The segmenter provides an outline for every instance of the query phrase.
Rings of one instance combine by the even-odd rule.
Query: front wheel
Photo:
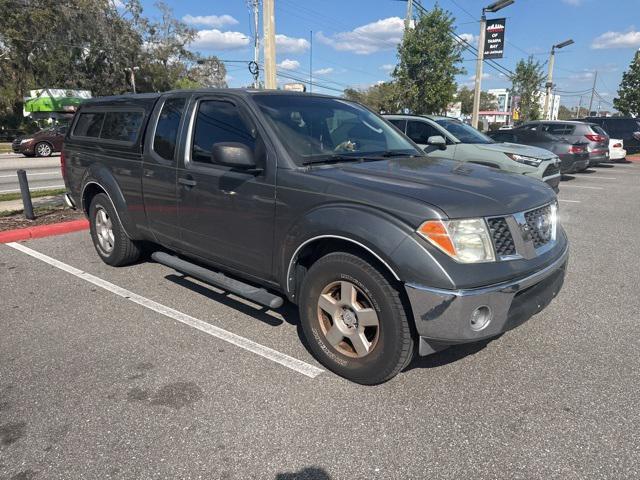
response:
[[[36,145],[34,149],[35,152],[38,157],[50,157],[53,151],[51,145],[46,142],[41,142],[37,144]]]
[[[302,329],[315,357],[330,370],[350,380],[361,384],[374,385],[389,380],[402,370],[412,359],[414,342],[404,306],[399,291],[380,271],[358,256],[340,252],[329,254],[314,263],[306,274],[301,288],[300,311]]]

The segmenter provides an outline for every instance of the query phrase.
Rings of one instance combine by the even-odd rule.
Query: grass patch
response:
[[[11,143],[0,143],[0,153],[9,153],[12,151],[11,147]]]
[[[43,206],[41,207],[34,207],[34,215],[37,217],[49,213],[56,211],[63,210],[67,210],[66,206]],[[23,211],[21,208],[20,210],[4,211],[0,211],[0,218],[4,218],[9,217],[16,215],[23,215]]]
[[[31,191],[31,198],[37,198],[47,196],[55,196],[64,194],[67,190],[64,188],[57,188],[55,189],[51,189],[37,190]],[[13,192],[9,193],[0,194],[0,202],[21,199],[22,197],[20,192]]]

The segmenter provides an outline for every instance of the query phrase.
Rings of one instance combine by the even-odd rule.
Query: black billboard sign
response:
[[[487,20],[485,31],[484,54],[484,58],[502,58],[504,50],[504,41],[506,18],[501,18],[499,19]]]

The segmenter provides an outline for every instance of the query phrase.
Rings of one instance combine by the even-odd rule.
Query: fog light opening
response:
[[[480,306],[474,310],[471,316],[470,321],[470,326],[472,330],[476,331],[480,331],[487,327],[491,320],[492,316],[491,309],[487,306]]]

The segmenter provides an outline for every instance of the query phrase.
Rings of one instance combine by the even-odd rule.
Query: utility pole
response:
[[[256,65],[259,65],[259,50],[260,46],[259,23],[259,8],[260,0],[250,0],[250,5],[252,9],[253,20],[254,28],[254,61]],[[254,88],[259,88],[259,78],[257,74],[254,79]]]
[[[137,93],[136,88],[135,75],[135,71],[139,70],[139,66],[135,66],[130,68],[125,68],[125,71],[129,72],[130,82],[132,89],[132,91],[135,95]]]
[[[550,99],[553,87],[553,71],[555,60],[555,50],[563,48],[574,43],[573,39],[569,39],[553,46],[550,53],[547,82],[545,86],[546,90],[543,114],[543,118],[547,120],[551,120],[551,114],[549,108],[550,103],[551,99]]]
[[[587,116],[591,116],[591,111],[594,97],[597,78],[597,76],[598,72],[596,71],[594,75],[594,80],[590,99],[588,112]]]
[[[411,20],[413,15],[412,11],[413,9],[413,0],[407,0],[407,7],[405,21],[405,35],[406,33],[410,27]]]
[[[582,95],[579,97],[579,101],[578,108],[576,118],[580,119],[581,108],[583,96]]]
[[[265,85],[265,89],[277,89],[276,72],[276,57],[275,34],[275,21],[274,4],[275,0],[263,0],[263,24],[264,46]]]
[[[313,61],[312,63],[313,55],[313,32],[311,29],[309,38],[310,42],[310,47],[309,68],[309,88],[311,94],[313,91]]]

